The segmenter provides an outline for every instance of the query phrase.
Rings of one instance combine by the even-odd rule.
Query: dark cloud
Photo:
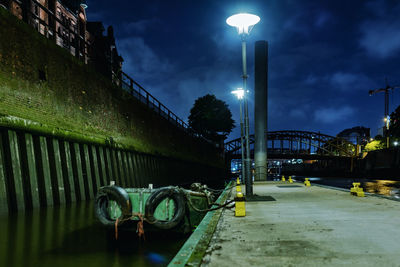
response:
[[[135,21],[129,22],[123,25],[123,26],[121,30],[125,32],[128,36],[131,35],[142,34],[149,30],[152,30],[153,28],[162,26],[161,22],[157,19],[155,18],[151,18],[153,19],[146,19]]]
[[[399,32],[400,28],[400,21],[395,23],[386,21],[366,21],[361,27],[362,36],[360,40],[360,45],[368,52],[369,56],[378,58],[383,59],[390,57],[400,52],[400,36]]]
[[[343,106],[345,107],[333,107],[321,108],[314,111],[314,118],[316,122],[326,124],[338,123],[344,120],[351,120],[351,117],[354,113],[354,109],[348,106]]]
[[[366,4],[366,10],[370,12],[370,17],[361,23],[360,26],[361,37],[359,41],[361,47],[365,49],[369,56],[381,59],[385,59],[399,53],[400,51],[400,37],[399,33],[400,25],[400,20],[397,18],[400,11],[400,4],[396,1],[371,1]]]
[[[269,68],[268,123],[270,130],[292,129],[318,131],[334,135],[346,128],[360,125],[372,128],[373,135],[382,124],[383,106],[383,94],[368,96],[368,90],[384,86],[385,76],[393,84],[400,83],[400,69],[398,65],[400,54],[400,17],[400,5],[395,1],[344,1],[295,1],[291,0],[273,1],[250,0],[245,2],[241,1],[115,1],[112,6],[105,0],[89,1],[88,17],[114,25],[119,50],[124,58],[124,70],[185,121],[196,98],[211,93],[228,103],[239,127],[239,105],[231,91],[242,86],[241,73],[241,52],[240,39],[233,28],[227,26],[224,19],[237,12],[252,12],[261,16],[261,22],[255,26],[248,39],[249,105],[250,116],[253,117],[254,61],[254,42],[258,40],[269,40]],[[400,92],[393,92],[390,104],[391,111],[400,103]],[[236,138],[241,133],[237,126],[229,139]]]

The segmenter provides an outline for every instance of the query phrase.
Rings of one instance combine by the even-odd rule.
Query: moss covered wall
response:
[[[53,41],[47,39],[39,34],[30,26],[10,15],[6,10],[0,9],[0,126],[14,127],[69,137],[74,139],[91,140],[99,143],[103,143],[112,138],[118,146],[145,153],[170,157],[223,167],[223,161],[214,147],[206,142],[190,136],[180,129],[173,125],[127,93],[111,84],[109,80],[97,73],[90,67],[75,59],[65,50],[55,45]],[[45,74],[46,80],[40,80],[40,73]]]

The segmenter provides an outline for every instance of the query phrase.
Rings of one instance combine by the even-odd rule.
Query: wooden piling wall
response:
[[[39,134],[4,128],[0,128],[0,214],[4,213],[29,210],[41,207],[62,205],[79,201],[86,201],[94,198],[99,187],[110,184],[114,180],[116,185],[123,187],[147,187],[150,182],[156,187],[167,185],[182,185],[182,180],[187,185],[194,181],[207,182],[218,181],[217,177],[223,175],[223,170],[198,163],[188,162],[176,159],[153,155],[92,143],[80,143],[51,136],[43,136]]]

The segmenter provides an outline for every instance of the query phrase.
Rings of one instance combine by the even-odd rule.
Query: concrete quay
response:
[[[260,182],[254,184],[254,194],[273,197],[276,201],[253,202],[246,202],[246,217],[234,217],[234,212],[225,209],[222,214],[202,262],[201,266],[400,266],[400,202],[368,195],[364,197],[356,197],[347,192],[317,186],[305,187],[302,183],[266,182]],[[235,193],[234,187],[231,196]]]

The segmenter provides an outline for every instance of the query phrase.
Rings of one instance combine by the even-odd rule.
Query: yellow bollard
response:
[[[350,193],[356,193],[357,192],[360,185],[360,183],[352,183],[353,187],[351,188],[350,189]]]
[[[360,183],[353,183],[352,182],[353,186],[354,187],[350,188],[350,193],[353,195],[355,195],[359,197],[365,197],[365,192],[364,194],[363,188],[359,187],[360,185]]]
[[[282,175],[281,181],[284,181],[282,182],[286,181],[285,177],[286,176]]]
[[[365,197],[365,192],[364,194],[363,188],[358,188],[360,189],[357,193],[357,197]]]
[[[237,178],[236,185],[236,190],[237,192],[241,192],[241,189],[240,180],[241,179]]]
[[[312,185],[311,184],[309,180],[309,178],[305,178],[304,185],[308,187]]]
[[[234,200],[235,200],[235,217],[242,217],[246,215],[245,208],[245,199],[242,192],[237,192],[236,196]]]
[[[292,176],[289,176],[289,180],[288,178],[289,183],[293,183]]]

